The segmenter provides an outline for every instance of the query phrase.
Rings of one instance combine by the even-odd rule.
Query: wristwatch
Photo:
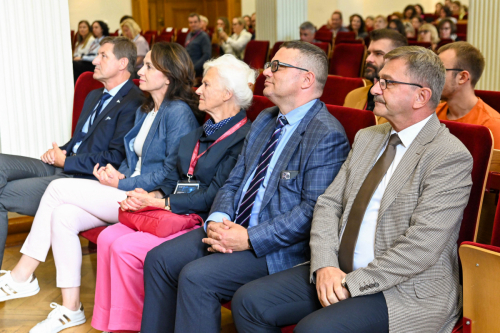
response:
[[[165,205],[164,209],[170,211],[171,211],[170,203],[169,201],[169,197],[166,197],[165,200]]]
[[[348,290],[349,292],[349,289],[346,283],[346,277],[344,277],[341,282],[342,287]]]

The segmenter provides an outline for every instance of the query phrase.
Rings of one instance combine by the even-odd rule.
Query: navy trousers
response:
[[[383,293],[351,298],[323,308],[318,300],[316,286],[309,281],[310,265],[303,265],[261,278],[245,285],[238,290],[232,299],[232,311],[234,322],[239,333],[273,332],[279,333],[281,327],[299,323],[293,332],[297,333],[331,333],[363,332],[376,333],[388,332],[388,312],[386,303]]]
[[[251,251],[245,251],[228,254],[217,253],[213,254],[207,251],[208,246],[201,241],[206,235],[205,230],[199,228],[162,244],[150,251],[147,255],[144,266],[145,299],[141,327],[141,332],[176,332],[180,333],[191,332],[220,332],[221,318],[221,303],[231,300],[236,290],[246,283],[268,275],[267,263],[265,257],[259,258]]]

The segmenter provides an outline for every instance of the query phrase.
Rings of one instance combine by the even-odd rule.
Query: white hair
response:
[[[253,92],[249,84],[254,85],[255,83],[257,73],[242,61],[237,59],[234,55],[226,54],[218,58],[209,60],[203,64],[204,76],[210,68],[216,68],[219,76],[221,85],[226,89],[233,93],[237,105],[242,109],[246,109],[251,105],[253,97]]]

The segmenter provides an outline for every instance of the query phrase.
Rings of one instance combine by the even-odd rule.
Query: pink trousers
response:
[[[95,301],[93,314],[92,325],[95,329],[103,331],[140,331],[144,298],[143,267],[147,252],[162,243],[195,229],[200,226],[181,231],[164,239],[148,233],[135,231],[120,223],[118,223],[105,229],[99,236],[98,241],[97,264],[97,275]]]

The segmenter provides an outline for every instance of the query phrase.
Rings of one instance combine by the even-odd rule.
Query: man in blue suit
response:
[[[258,278],[285,270],[310,259],[308,242],[313,211],[316,201],[336,175],[348,154],[349,144],[343,128],[318,99],[322,95],[327,76],[327,57],[323,51],[309,43],[295,41],[284,43],[264,72],[266,79],[264,94],[278,106],[264,110],[253,123],[240,156],[226,183],[218,192],[205,226],[160,245],[147,254],[144,271],[146,293],[141,332],[220,332],[220,303],[229,301],[239,287]]]
[[[61,147],[54,142],[51,149],[41,156],[41,160],[15,155],[0,154],[0,266],[2,261],[8,226],[7,212],[15,212],[26,215],[34,216],[38,208],[42,196],[51,181],[62,177],[74,177],[94,179],[92,170],[96,164],[105,165],[109,163],[117,168],[125,157],[124,137],[134,124],[135,112],[142,102],[143,95],[130,78],[134,70],[137,53],[135,44],[124,37],[115,38],[107,37],[101,43],[98,56],[94,60],[94,78],[104,84],[104,88],[92,91],[87,96],[72,139]]]

